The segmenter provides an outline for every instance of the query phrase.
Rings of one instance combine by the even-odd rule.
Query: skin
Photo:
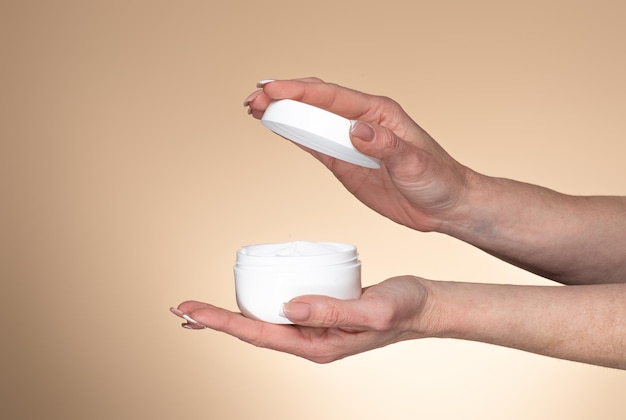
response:
[[[456,161],[390,98],[365,94],[313,78],[265,83],[244,101],[251,115],[258,120],[273,99],[292,99],[314,105],[359,122],[352,128],[351,139],[357,150],[381,160],[381,169],[363,168],[308,150],[330,170],[351,194],[378,213],[409,228],[424,232],[439,232],[471,244],[505,261],[567,286],[535,286],[501,285],[429,280],[412,276],[395,277],[365,289],[360,299],[343,301],[321,296],[301,296],[283,305],[284,314],[297,325],[274,325],[246,318],[241,315],[206,303],[188,301],[171,310],[188,321],[182,325],[190,329],[208,328],[224,332],[254,345],[286,352],[320,363],[325,363],[404,340],[433,337],[473,340],[596,365],[626,369],[626,197],[581,197],[566,195],[538,186],[480,174]]]

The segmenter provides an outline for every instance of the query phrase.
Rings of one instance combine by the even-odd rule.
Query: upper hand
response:
[[[365,154],[381,160],[381,169],[369,169],[344,162],[311,150],[307,150],[329,168],[348,190],[369,207],[396,222],[421,231],[437,230],[443,221],[449,219],[462,198],[464,189],[472,172],[454,160],[420,127],[413,121],[395,101],[385,97],[370,95],[312,78],[286,81],[273,81],[264,85],[261,90],[255,92],[246,99],[245,105],[249,106],[251,115],[260,119],[268,105],[275,99],[293,99],[324,109],[360,123],[355,124],[351,132],[351,140],[356,149]]]

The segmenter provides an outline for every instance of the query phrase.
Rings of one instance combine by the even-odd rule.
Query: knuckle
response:
[[[258,329],[253,336],[247,337],[243,340],[259,348],[268,348],[268,344],[265,338],[266,337],[265,328],[265,323],[260,323]]]
[[[395,115],[399,113],[404,112],[403,109],[399,103],[393,99],[387,96],[383,96],[379,95],[377,98],[380,107],[383,112],[382,116],[383,115]]]
[[[389,129],[385,128],[383,131],[383,135],[386,137],[385,142],[388,149],[393,153],[395,153],[403,150],[405,145],[403,141],[399,138]]]
[[[395,323],[395,317],[393,311],[389,310],[379,309],[373,317],[370,322],[371,327],[374,331],[381,332],[389,331],[394,327]]]
[[[337,307],[332,305],[326,306],[321,314],[320,321],[320,326],[325,326],[325,327],[341,325],[344,318],[343,313]]]
[[[397,102],[393,99],[390,97],[383,95],[378,95],[377,97],[381,103],[382,104],[389,107],[395,107],[399,106],[398,102]]]

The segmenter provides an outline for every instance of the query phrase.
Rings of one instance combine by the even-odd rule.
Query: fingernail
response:
[[[170,310],[172,313],[180,317],[183,317],[184,313],[184,312],[176,308],[172,307],[171,306]]]
[[[186,329],[195,330],[205,329],[206,327],[203,325],[199,325],[186,323],[182,323],[181,326]]]
[[[374,128],[370,125],[366,123],[359,121],[351,121],[351,127],[350,134],[363,140],[369,142],[373,141],[375,137],[375,133]]]
[[[185,313],[181,310],[177,308],[171,307],[170,310],[172,313],[182,318],[195,325],[205,327],[203,324],[193,319],[192,317]]]
[[[189,322],[196,325],[205,327],[204,326],[203,324],[193,319],[193,318],[186,314],[183,314],[182,317],[183,318]]]
[[[306,303],[296,302],[284,303],[280,311],[280,315],[292,321],[304,321],[309,319],[311,313],[311,309],[310,305]]]
[[[257,82],[256,86],[257,88],[261,88],[265,85],[276,80],[272,79],[265,79],[258,82]]]
[[[262,91],[261,90],[257,90],[249,95],[244,101],[243,105],[246,106],[248,106],[250,102],[254,100]]]

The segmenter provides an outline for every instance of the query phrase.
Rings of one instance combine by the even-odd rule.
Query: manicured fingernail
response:
[[[258,82],[257,82],[256,86],[257,88],[261,88],[265,85],[276,80],[272,79],[265,79]]]
[[[375,133],[374,128],[370,125],[366,123],[359,121],[351,121],[351,127],[350,134],[363,140],[368,142],[373,141],[375,137]]]
[[[171,306],[170,310],[172,313],[180,317],[183,317],[184,313],[184,312],[176,308],[172,307]]]
[[[248,106],[250,102],[251,102],[263,91],[259,90],[252,93],[245,99],[243,104],[244,106]]]
[[[193,319],[193,318],[186,314],[183,314],[182,317],[183,318],[189,322],[196,325],[205,327],[204,326],[203,324]]]
[[[293,321],[303,321],[308,320],[311,314],[311,309],[310,305],[306,303],[295,302],[284,303],[281,309],[280,314],[281,316]]]
[[[185,313],[181,310],[177,308],[171,307],[170,310],[172,313],[184,319],[193,324],[205,327],[204,326],[203,324],[193,319],[192,317]]]
[[[205,329],[206,327],[203,325],[199,325],[186,323],[182,323],[181,326],[186,329],[195,330]]]

